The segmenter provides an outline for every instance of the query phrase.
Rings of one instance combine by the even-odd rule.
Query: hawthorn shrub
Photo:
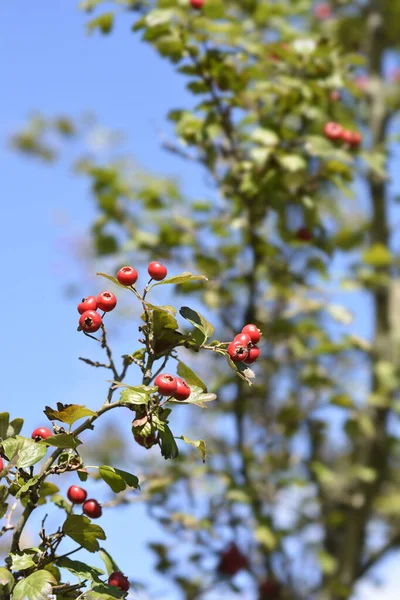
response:
[[[390,217],[396,214],[396,194],[389,184],[391,135],[400,104],[400,82],[396,68],[390,73],[387,65],[399,61],[399,0],[268,1],[260,0],[147,0],[104,3],[98,0],[84,0],[89,34],[114,35],[114,23],[129,27],[183,78],[192,99],[170,109],[163,145],[167,152],[206,173],[208,188],[188,194],[173,180],[139,172],[133,162],[82,152],[75,162],[76,171],[87,179],[98,211],[91,229],[93,250],[100,261],[114,262],[115,269],[132,260],[138,269],[153,257],[206,275],[210,282],[188,281],[179,285],[180,295],[188,294],[214,313],[218,329],[229,345],[204,346],[198,359],[219,396],[210,412],[196,418],[213,452],[200,468],[191,455],[165,464],[165,476],[149,461],[146,465],[151,489],[146,496],[149,513],[172,538],[171,543],[150,542],[157,559],[156,569],[174,585],[172,593],[190,600],[214,591],[239,597],[246,590],[259,600],[347,600],[400,540],[398,401],[400,382],[398,367],[398,232]],[[65,117],[35,118],[13,141],[19,150],[49,161],[58,157],[53,135],[78,141],[85,132],[79,123]],[[183,349],[197,351],[196,343],[204,336],[198,316],[186,308],[181,316],[194,326],[192,342],[176,335],[175,316],[167,308],[166,327],[160,315],[155,322],[169,343],[180,340]],[[175,454],[176,443],[158,413],[161,427],[134,432],[137,445]],[[256,347],[247,348],[242,326],[256,323],[265,339],[255,382],[249,387],[247,364],[259,355]],[[117,280],[126,287],[137,284],[137,269],[122,267]],[[170,368],[160,380],[166,392],[175,390]],[[194,382],[180,363],[176,374],[193,390]],[[103,331],[99,312],[83,325]],[[215,360],[217,354],[227,355],[229,364]],[[153,391],[142,392],[151,407]],[[81,308],[94,311],[90,297]],[[126,355],[136,361],[142,369],[142,356]],[[146,323],[142,343],[146,351]]]
[[[87,430],[91,430],[102,415],[119,407],[134,413],[131,428],[134,441],[148,449],[157,445],[164,459],[175,459],[179,452],[175,438],[167,422],[175,403],[202,406],[216,399],[216,394],[208,393],[206,385],[179,357],[179,348],[186,348],[195,352],[208,351],[226,358],[230,366],[248,384],[255,375],[246,363],[257,360],[252,354],[262,334],[254,324],[247,324],[233,342],[210,341],[214,328],[201,314],[184,305],[178,312],[188,327],[180,332],[176,308],[172,306],[159,306],[149,302],[159,286],[181,284],[208,279],[188,272],[167,278],[167,268],[159,262],[151,262],[148,268],[150,279],[141,294],[135,286],[138,276],[134,267],[122,267],[115,277],[98,272],[116,286],[132,293],[132,299],[141,303],[143,323],[138,327],[140,347],[131,354],[123,356],[121,368],[115,363],[104,324],[105,318],[117,305],[117,296],[108,290],[81,300],[77,307],[80,314],[78,330],[101,345],[109,362],[104,364],[85,358],[80,359],[93,367],[109,369],[113,377],[105,403],[95,412],[83,405],[57,403],[55,408],[46,405],[43,413],[52,423],[52,431],[43,425],[35,429],[30,438],[22,436],[23,418],[10,419],[9,413],[0,413],[0,517],[7,517],[1,535],[11,532],[12,537],[5,567],[0,567],[0,597],[10,597],[14,600],[45,598],[54,593],[57,598],[85,598],[89,600],[102,600],[125,597],[129,589],[129,580],[118,568],[110,555],[99,543],[106,539],[106,532],[92,520],[102,517],[102,507],[95,498],[87,499],[87,490],[74,484],[69,487],[65,498],[50,477],[75,472],[83,483],[88,479],[88,470],[80,454],[81,440],[79,436]],[[40,534],[40,544],[35,548],[20,547],[20,540],[32,514],[39,506],[51,502],[65,513],[56,532],[46,531],[44,518]],[[115,494],[128,488],[139,489],[139,481],[135,475],[110,465],[91,466]],[[100,554],[107,572],[69,557],[83,549]],[[143,384],[134,386],[124,383],[131,365],[141,370]],[[192,440],[183,435],[178,439],[199,449],[204,462],[206,457],[206,443],[202,440]],[[66,537],[77,543],[75,548],[63,554],[62,543]],[[179,376],[167,374],[165,370],[169,361],[174,361],[174,368]],[[23,506],[22,515],[16,521],[13,514],[18,502]],[[101,329],[101,337],[91,335]],[[70,576],[79,580],[70,584]],[[74,425],[84,418],[83,424]],[[65,571],[69,581],[62,576]]]

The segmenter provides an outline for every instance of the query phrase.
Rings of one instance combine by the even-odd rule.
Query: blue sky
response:
[[[65,295],[65,286],[78,277],[82,282],[82,270],[61,240],[84,235],[94,214],[85,181],[72,175],[67,161],[48,168],[10,152],[7,142],[8,137],[21,126],[31,112],[38,109],[46,115],[68,114],[78,118],[85,110],[93,110],[101,123],[111,128],[124,130],[128,137],[126,148],[132,152],[139,164],[152,171],[179,175],[187,188],[202,194],[207,192],[201,173],[161,151],[158,130],[163,128],[165,115],[170,108],[182,106],[189,102],[182,80],[172,74],[172,68],[129,32],[130,17],[121,17],[117,22],[116,30],[111,36],[85,35],[85,18],[72,1],[67,3],[55,0],[13,1],[0,4],[0,130],[2,254],[3,303],[2,340],[0,362],[2,366],[2,397],[0,409],[26,419],[25,434],[46,421],[42,413],[44,404],[54,405],[56,401],[84,403],[95,409],[100,403],[104,393],[104,377],[77,361],[78,356],[91,354],[88,340],[76,333],[77,314],[74,300]],[[177,599],[176,594],[166,591],[160,579],[154,579],[152,555],[144,551],[146,539],[157,539],[157,531],[138,505],[104,517],[101,522],[108,534],[108,546],[122,569],[132,577],[153,581],[152,597]],[[89,294],[94,283],[91,279],[79,295]],[[118,336],[117,351],[125,351],[123,336]],[[129,532],[127,522],[135,524],[135,532],[122,537],[121,532]],[[370,591],[366,589],[359,595],[360,600],[370,600]],[[379,596],[382,600],[394,598],[389,589],[386,596],[380,589]]]

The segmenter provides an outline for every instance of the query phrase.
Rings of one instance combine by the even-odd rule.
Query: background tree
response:
[[[263,333],[264,342],[254,385],[249,388],[213,360],[202,368],[213,375],[219,405],[194,418],[193,429],[206,439],[210,450],[205,466],[194,453],[167,465],[158,480],[152,459],[146,466],[150,489],[144,493],[151,513],[171,534],[186,542],[177,552],[160,543],[152,545],[159,558],[159,569],[174,580],[188,599],[228,585],[240,594],[234,574],[245,569],[249,578],[239,581],[261,598],[350,598],[356,585],[399,542],[397,456],[397,404],[396,231],[388,217],[394,213],[395,195],[388,184],[388,146],[400,95],[397,71],[389,71],[397,52],[396,27],[400,4],[388,1],[313,3],[206,0],[200,11],[185,1],[127,2],[128,13],[121,15],[161,56],[174,64],[195,97],[194,106],[172,109],[168,117],[175,131],[166,130],[164,148],[186,161],[197,162],[211,184],[207,202],[183,194],[174,182],[142,177],[127,160],[102,163],[86,158],[78,162],[79,171],[89,177],[99,213],[92,230],[95,252],[119,265],[128,257],[138,264],[152,256],[207,274],[212,285],[198,288],[198,303],[219,317],[218,336],[227,341],[247,322],[255,322]],[[47,134],[55,125],[44,122],[14,138],[18,148],[47,156]],[[87,1],[84,10],[99,10],[89,21],[89,30],[110,34],[116,14],[101,11],[101,3]],[[367,302],[370,297],[371,336],[362,339],[348,309]],[[361,148],[350,135],[333,136],[324,127],[333,121],[364,136]],[[75,132],[68,119],[55,124],[64,135]],[[382,542],[376,545],[374,531],[380,531]],[[240,551],[228,546],[234,539]]]

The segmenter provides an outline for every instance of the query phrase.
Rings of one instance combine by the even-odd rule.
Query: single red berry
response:
[[[158,386],[158,391],[161,395],[166,396],[173,396],[177,389],[177,382],[176,378],[171,375],[167,374],[160,374],[155,378],[154,383],[155,386]]]
[[[344,130],[342,133],[342,140],[349,145],[354,147],[358,146],[361,142],[362,141],[362,137],[360,133],[350,130]]]
[[[67,492],[67,496],[70,501],[75,504],[81,504],[86,501],[87,495],[87,491],[80,487],[75,485],[73,485],[69,487]]]
[[[102,323],[102,319],[100,314],[93,310],[89,310],[84,312],[81,316],[79,320],[79,325],[82,330],[86,332],[91,333],[96,332],[100,328]]]
[[[260,353],[260,349],[256,346],[254,346],[249,350],[247,358],[244,360],[245,364],[252,364],[252,363],[256,362],[259,357]]]
[[[151,278],[157,281],[161,281],[162,280],[166,277],[167,273],[167,268],[159,262],[157,261],[152,261],[148,266],[148,272]]]
[[[39,427],[34,430],[31,435],[32,439],[40,438],[45,439],[52,436],[53,434],[48,428],[44,427]]]
[[[354,130],[352,138],[351,145],[355,146],[359,146],[361,144],[362,140],[362,136],[359,132],[355,132]]]
[[[257,326],[253,324],[249,324],[245,326],[244,326],[242,330],[242,333],[246,334],[250,337],[252,344],[256,344],[260,341],[261,337],[261,333]]]
[[[190,0],[190,5],[191,3],[192,8],[199,10],[204,6],[205,2],[205,0]]]
[[[233,362],[239,362],[243,361],[247,358],[248,354],[248,349],[241,344],[241,342],[236,341],[232,341],[229,345],[227,349],[228,354]]]
[[[324,133],[327,138],[331,140],[337,140],[341,138],[342,136],[343,131],[343,127],[339,124],[335,122],[330,122],[325,125],[324,129]]]
[[[248,567],[248,560],[239,549],[235,543],[232,543],[225,551],[221,553],[220,560],[218,566],[218,571],[224,575],[233,576],[241,570]]]
[[[127,286],[131,286],[135,284],[138,278],[138,273],[133,267],[129,266],[125,266],[120,269],[117,274],[117,278],[120,284]]]
[[[79,313],[82,314],[86,311],[91,310],[95,311],[97,308],[97,301],[96,297],[92,296],[88,296],[88,297],[81,300],[83,301],[79,303],[77,307]]]
[[[191,393],[191,390],[187,383],[182,379],[178,377],[176,379],[177,385],[176,392],[175,390],[174,397],[175,399],[181,401],[188,399]]]
[[[249,334],[245,332],[239,333],[241,334],[236,335],[233,341],[236,342],[240,342],[243,347],[248,348],[252,342],[251,338]]]
[[[112,311],[115,307],[117,303],[117,299],[114,293],[108,291],[104,291],[97,296],[97,300],[98,308],[103,311],[108,312]]]
[[[91,518],[97,518],[101,517],[102,513],[102,508],[98,501],[94,499],[88,499],[90,500],[86,500],[83,504],[83,512],[88,516]]]
[[[2,457],[0,457],[0,472],[2,471],[4,467],[4,463]]]
[[[296,236],[299,241],[305,242],[309,242],[313,239],[312,233],[309,229],[305,227],[300,227],[296,232]]]
[[[152,447],[156,442],[156,435],[157,434],[153,433],[148,436],[144,437],[140,435],[135,435],[134,438],[137,443],[141,446],[147,449]]]
[[[123,591],[128,591],[130,587],[129,581],[127,577],[125,576],[120,572],[114,572],[109,576],[108,583],[109,585],[117,587]]]
[[[332,90],[330,93],[330,97],[331,101],[335,102],[339,101],[341,97],[340,92],[339,90]]]
[[[317,5],[314,10],[315,17],[319,20],[322,21],[329,19],[332,15],[332,9],[328,3],[324,2]]]

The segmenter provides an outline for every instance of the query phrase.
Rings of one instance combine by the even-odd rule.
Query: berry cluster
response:
[[[87,499],[87,491],[80,487],[75,485],[69,487],[67,494],[68,499],[74,504],[83,504],[82,509],[84,514],[85,514],[91,518],[97,518],[101,517],[102,513],[102,508],[98,501],[94,499]]]
[[[126,286],[131,286],[135,284],[138,279],[138,274],[136,270],[131,266],[124,266],[118,271],[117,275],[117,279],[120,284]],[[167,269],[164,265],[157,261],[152,261],[148,266],[148,273],[151,279],[157,281],[162,281],[167,275]]]
[[[340,140],[345,143],[352,147],[357,147],[361,144],[362,140],[362,135],[358,132],[343,128],[339,123],[333,122],[328,122],[324,128],[324,133],[327,138],[332,141],[338,141]]]
[[[259,358],[260,350],[256,344],[261,340],[261,331],[255,326],[257,325],[249,324],[242,328],[241,334],[236,335],[233,341],[228,346],[227,351],[229,356],[233,362],[243,362],[246,364],[252,364]]]
[[[97,331],[102,325],[102,316],[96,311],[100,309],[104,313],[112,311],[115,307],[117,303],[117,298],[112,292],[106,291],[102,291],[97,297],[91,296],[86,297],[78,304],[77,309],[80,314],[79,325],[80,329],[87,333],[92,333]]]
[[[158,388],[158,393],[164,396],[171,396],[179,401],[184,401],[188,399],[191,393],[191,390],[187,383],[182,379],[168,374],[160,374],[155,378],[154,383]]]

